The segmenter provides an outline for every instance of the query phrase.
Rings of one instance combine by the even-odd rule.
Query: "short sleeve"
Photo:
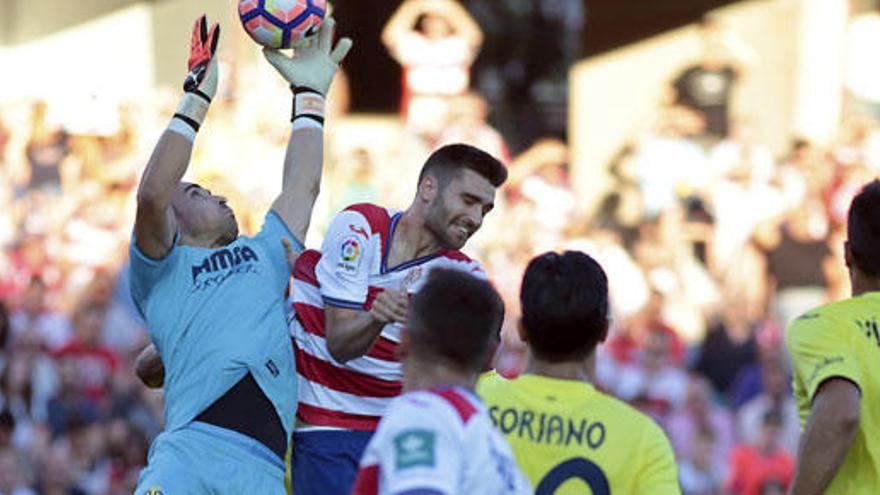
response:
[[[332,306],[362,310],[367,300],[369,285],[369,277],[372,260],[370,245],[372,233],[368,222],[362,214],[347,209],[336,216],[329,227],[321,250],[322,256],[316,267],[316,273],[321,289],[321,294],[325,304]]]
[[[456,494],[463,461],[461,454],[462,448],[448,416],[429,411],[418,411],[425,414],[415,414],[413,410],[399,409],[390,413],[385,419],[380,438],[382,445],[378,445],[380,472],[385,474],[382,478],[382,493],[398,493],[413,490],[432,490],[445,494]]]
[[[142,252],[136,242],[136,234],[132,233],[129,251],[130,261],[129,271],[130,275],[130,287],[132,299],[141,317],[145,319],[145,304],[153,288],[160,280],[171,275],[180,258],[180,251],[178,247],[179,233],[175,234],[174,240],[168,253],[160,259],[153,259]]]
[[[786,335],[788,349],[790,353],[794,374],[794,387],[796,395],[803,393],[803,397],[797,397],[799,403],[803,399],[810,403],[821,383],[830,378],[841,377],[851,381],[861,389],[862,378],[859,366],[848,338],[850,331],[845,324],[827,315],[814,312],[801,316],[792,323]]]
[[[289,230],[278,214],[271,210],[266,215],[261,230],[253,237],[253,241],[261,246],[268,257],[268,263],[272,268],[277,286],[279,291],[283,291],[289,282],[291,273],[285,250],[281,238],[288,238],[295,253],[301,253],[304,249],[304,245]]]
[[[647,493],[663,495],[677,495],[681,493],[678,477],[678,471],[674,454],[669,441],[665,434],[656,424],[652,423],[644,435],[644,447],[641,457],[640,466],[635,493]]]

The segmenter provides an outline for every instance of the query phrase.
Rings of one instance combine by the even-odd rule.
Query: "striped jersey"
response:
[[[353,495],[371,495],[401,493],[512,495],[533,493],[529,483],[518,467],[510,446],[491,422],[487,409],[470,390],[455,386],[409,392],[396,399],[392,404],[367,447],[361,460]]]
[[[414,294],[422,286],[430,270],[440,267],[462,269],[481,277],[485,275],[480,265],[457,250],[444,250],[394,266],[388,266],[387,259],[391,240],[402,213],[369,204],[356,204],[339,213],[329,227],[320,253],[312,250],[305,251],[296,262],[291,300],[293,309],[290,329],[293,340],[298,378],[298,418],[309,425],[367,431],[374,431],[389,402],[401,392],[402,366],[396,355],[401,329],[399,324],[387,324],[367,355],[342,363],[336,362],[330,355],[325,341],[324,310],[325,305],[368,311],[375,297],[383,290],[404,290]]]

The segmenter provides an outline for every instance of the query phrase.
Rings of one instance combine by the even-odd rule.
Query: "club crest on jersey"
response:
[[[161,487],[158,487],[155,486],[148,488],[144,495],[164,495],[164,493]]]
[[[393,440],[395,456],[395,470],[398,471],[420,466],[427,467],[435,467],[435,433],[431,431],[418,429],[413,429],[402,432],[395,436]]]

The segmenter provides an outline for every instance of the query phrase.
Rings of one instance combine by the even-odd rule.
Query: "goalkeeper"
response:
[[[285,159],[281,193],[271,206],[260,232],[253,237],[239,237],[235,216],[223,198],[198,185],[182,181],[190,159],[194,141],[217,89],[217,63],[215,55],[220,31],[216,23],[209,29],[204,15],[194,25],[184,96],[175,115],[159,140],[143,174],[137,194],[137,212],[130,251],[132,297],[146,321],[152,342],[165,367],[165,430],[155,439],[135,493],[285,493],[283,460],[296,407],[294,359],[284,314],[285,291],[290,275],[285,245],[300,252],[320,183],[323,148],[323,102],[334,73],[352,44],[348,39],[341,40],[331,52],[333,20],[326,20],[314,41],[291,58],[272,50],[265,55],[295,90],[292,130]]]

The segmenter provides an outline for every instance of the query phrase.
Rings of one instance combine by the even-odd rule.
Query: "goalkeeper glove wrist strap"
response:
[[[168,129],[185,137],[191,141],[195,141],[195,136],[204,120],[208,110],[211,100],[207,95],[197,89],[185,93],[169,125]]]
[[[210,105],[211,99],[200,91],[196,90],[185,93],[173,117],[179,119],[191,127],[194,131],[198,131],[206,116]]]
[[[291,119],[295,128],[300,126],[307,127],[323,127],[325,112],[325,97],[319,92],[310,88],[304,87],[297,87],[291,86],[293,93],[293,107]]]

